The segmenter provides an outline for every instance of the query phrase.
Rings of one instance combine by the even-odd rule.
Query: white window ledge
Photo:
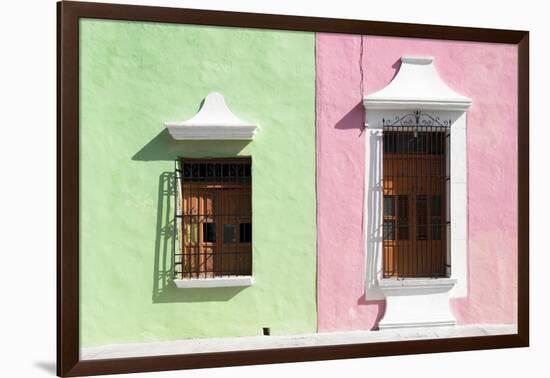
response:
[[[449,303],[449,294],[458,280],[450,278],[407,278],[405,279],[382,279],[379,283],[380,290],[384,293],[387,305],[385,314],[379,325],[380,329],[420,327],[452,326],[457,323],[450,310]]]
[[[383,292],[389,291],[398,292],[408,292],[422,290],[434,290],[432,289],[450,290],[453,288],[457,281],[456,279],[446,278],[407,278],[403,279],[381,279],[379,285]]]
[[[249,286],[253,285],[254,281],[252,276],[231,276],[229,277],[203,278],[183,279],[175,279],[174,282],[177,288],[209,288],[230,287],[234,287]]]

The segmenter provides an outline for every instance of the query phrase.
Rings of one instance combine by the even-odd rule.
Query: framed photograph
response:
[[[62,1],[58,3],[58,376],[76,376],[529,346],[529,332],[529,158],[529,33],[522,31],[411,24]]]

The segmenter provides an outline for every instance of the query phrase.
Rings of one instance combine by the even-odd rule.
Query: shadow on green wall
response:
[[[173,139],[166,128],[160,132],[150,141],[137,152],[131,159],[135,161],[173,161],[179,157],[233,157],[238,155],[251,142],[247,140],[220,140],[216,141],[204,140],[194,140],[178,141]]]
[[[160,173],[158,183],[155,249],[153,267],[153,284],[152,303],[214,302],[227,301],[246,288],[241,287],[229,288],[178,289],[173,282],[174,274],[174,242],[175,238],[174,227],[175,219],[174,215],[175,175],[173,171],[165,171]],[[137,161],[173,161],[179,156],[194,157],[231,157],[236,156],[245,148],[249,141],[174,141],[167,131],[163,130],[135,154],[131,159]]]
[[[218,288],[196,289],[178,289],[173,282],[174,274],[174,258],[173,260],[175,234],[174,229],[174,219],[173,198],[175,194],[174,181],[174,172],[162,172],[159,177],[158,196],[157,223],[155,246],[155,252],[153,270],[153,290],[152,299],[153,303],[198,302],[227,301],[245,288]]]

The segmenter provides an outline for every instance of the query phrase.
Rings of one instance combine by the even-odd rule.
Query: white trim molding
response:
[[[249,286],[253,285],[254,281],[252,276],[230,276],[228,277],[202,278],[184,279],[174,279],[174,282],[177,288],[208,288],[231,287],[236,287]]]
[[[187,121],[181,122],[165,122],[165,126],[173,138],[177,140],[253,140],[259,127],[259,124],[243,122],[232,113],[225,103],[224,97],[220,93],[212,92],[205,97],[202,107],[196,115]]]
[[[417,57],[403,56],[401,60],[401,68],[393,80],[384,88],[364,98],[366,134],[365,151],[365,211],[367,222],[365,241],[366,271],[366,299],[386,299],[386,312],[379,324],[380,328],[399,328],[425,326],[444,326],[456,324],[449,307],[449,299],[453,297],[466,297],[468,292],[467,249],[467,175],[466,112],[472,100],[455,92],[442,81],[438,74],[432,57]],[[447,164],[446,173],[450,178],[447,185],[446,214],[450,223],[446,230],[447,240],[447,256],[451,266],[447,278],[425,279],[408,278],[397,280],[383,279],[383,237],[382,233],[383,225],[383,120],[397,119],[416,111],[422,111],[437,120],[445,120],[450,134],[450,142],[446,157]]]

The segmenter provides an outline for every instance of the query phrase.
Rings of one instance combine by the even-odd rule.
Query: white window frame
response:
[[[234,287],[243,287],[252,286],[254,283],[254,278],[252,274],[250,275],[241,275],[216,277],[182,278],[174,278],[173,281],[177,289],[211,288]],[[183,238],[182,232],[183,228],[182,219],[182,204],[183,202],[181,186],[181,177],[176,169],[174,184],[179,187],[176,191],[176,196],[174,196],[174,207],[176,210],[174,219],[176,232],[173,237],[175,238],[174,242],[176,247],[181,251],[181,242]],[[176,262],[181,262],[181,260],[175,261],[174,259],[174,267]],[[176,259],[176,255],[172,257]]]
[[[406,57],[401,57],[401,68],[390,84],[381,90],[364,98],[366,135],[365,146],[365,217],[367,221],[365,231],[366,281],[366,300],[386,299],[386,312],[379,324],[379,328],[394,328],[424,326],[453,325],[456,321],[450,310],[448,299],[467,296],[468,286],[467,221],[468,217],[467,198],[467,146],[466,141],[467,119],[466,112],[471,103],[470,99],[453,91],[441,80],[434,66],[432,57]],[[450,147],[446,152],[447,173],[450,177],[447,186],[446,214],[450,223],[447,229],[447,261],[452,262],[446,278],[419,278],[383,279],[383,234],[383,184],[383,119],[396,119],[415,110],[420,110],[442,120],[450,120]]]
[[[197,114],[187,121],[179,122],[165,122],[164,125],[174,140],[253,140],[260,126],[255,123],[245,122],[236,117],[227,106],[223,95],[217,92],[210,92],[204,99],[201,107]],[[250,286],[254,284],[253,276],[232,276],[228,277],[176,279],[173,280],[177,288],[206,288]],[[177,229],[177,242],[181,241],[181,218],[176,217]],[[175,204],[177,211],[181,211],[181,190],[178,190],[178,197]]]

